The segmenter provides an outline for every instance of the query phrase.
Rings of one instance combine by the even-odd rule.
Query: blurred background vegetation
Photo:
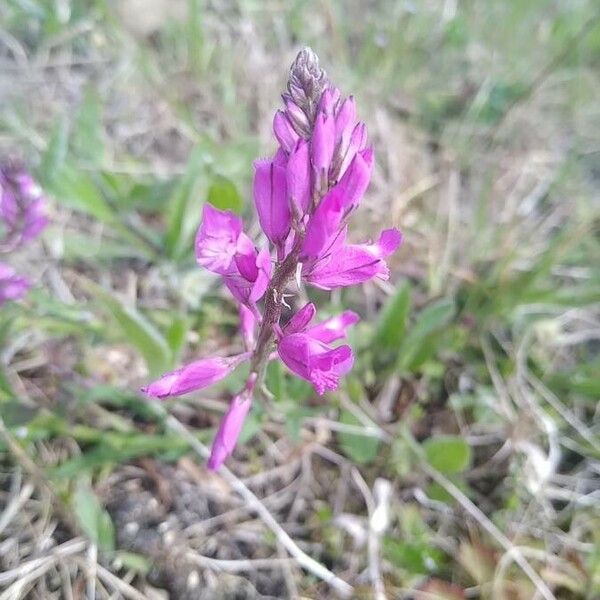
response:
[[[375,176],[351,233],[362,241],[383,227],[400,226],[406,242],[391,262],[391,281],[332,294],[310,294],[326,314],[349,306],[363,317],[351,340],[359,359],[340,392],[321,398],[274,362],[267,378],[276,400],[268,411],[257,403],[229,467],[264,503],[300,548],[354,586],[358,598],[399,598],[598,598],[600,594],[600,234],[600,15],[595,0],[407,0],[403,1],[3,0],[0,4],[0,151],[24,159],[51,197],[51,227],[18,261],[36,284],[24,302],[0,308],[0,598],[330,598],[336,593],[286,557],[276,537],[218,475],[208,473],[185,439],[168,427],[164,410],[138,396],[139,385],[186,359],[240,348],[235,306],[216,278],[195,266],[191,243],[204,201],[242,213],[256,235],[250,190],[252,159],[272,153],[271,120],[296,51],[309,44],[341,92],[354,94],[376,150]],[[243,372],[223,385],[165,405],[201,442],[208,442]],[[372,525],[375,511],[388,517],[383,533]]]

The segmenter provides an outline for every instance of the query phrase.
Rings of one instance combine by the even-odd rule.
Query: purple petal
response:
[[[317,207],[307,224],[306,233],[302,248],[302,258],[316,258],[320,256],[322,252],[330,246],[340,229],[344,212],[344,203],[343,190],[336,186],[326,195]]]
[[[277,111],[274,117],[273,124],[273,130],[276,137],[284,151],[288,154],[292,150],[299,137],[284,112],[280,111]]]
[[[212,272],[224,275],[229,269],[237,250],[237,242],[242,230],[242,220],[230,211],[221,211],[206,202],[203,209],[202,220],[196,236],[195,246],[197,262]]]
[[[355,100],[351,95],[341,104],[337,112],[335,120],[335,125],[336,143],[341,143],[343,147],[346,147],[350,140],[350,137],[355,126],[356,113]]]
[[[334,115],[337,101],[339,100],[340,93],[338,89],[334,88],[329,88],[324,90],[321,96],[319,104],[319,112],[323,113],[325,116],[330,117]]]
[[[333,116],[327,116],[324,112],[319,112],[316,118],[311,143],[311,152],[313,165],[319,175],[326,174],[328,170],[332,160],[335,142],[335,122]]]
[[[237,367],[240,363],[249,358],[249,352],[231,357],[215,357],[198,360],[171,372],[166,373],[157,380],[140,390],[149,396],[161,399],[172,396],[178,396],[207,387],[223,379]]]
[[[23,297],[32,286],[27,278],[17,275],[11,267],[0,262],[0,305],[4,304],[5,302],[17,300]]]
[[[290,319],[283,329],[285,335],[301,332],[305,330],[307,326],[313,319],[316,313],[316,309],[314,303],[308,303],[291,317]]]
[[[348,143],[346,148],[339,148],[343,156],[340,164],[338,177],[341,177],[345,172],[357,153],[366,148],[367,140],[367,130],[364,123],[357,123],[353,129]]]
[[[372,149],[369,148],[356,154],[352,162],[337,184],[341,188],[343,199],[343,205],[346,211],[350,211],[356,207],[362,198],[369,184],[373,166],[374,159]]]
[[[357,323],[361,319],[358,315],[352,311],[348,310],[340,314],[330,318],[308,329],[306,333],[310,336],[324,343],[330,343],[337,340],[345,338],[347,334],[346,332],[347,328]]]
[[[278,352],[282,360],[290,370],[300,377],[312,383],[317,392],[321,395],[326,391],[337,389],[340,377],[346,374],[352,368],[353,358],[351,348],[346,345],[333,349],[306,334],[297,333],[284,336],[278,344]]]
[[[290,154],[287,164],[287,191],[291,202],[296,208],[296,213],[301,216],[305,214],[308,209],[311,198],[311,172],[309,150],[309,145],[306,140],[300,139]]]
[[[255,263],[256,269],[256,279],[247,279],[236,269],[232,269],[223,275],[225,285],[239,302],[247,304],[251,308],[264,294],[269,284],[272,267],[271,258],[268,250],[264,249],[257,254]]]
[[[311,265],[306,265],[303,271],[303,275],[307,282],[319,288],[327,290],[359,284],[376,277],[386,280],[389,276],[389,271],[383,259],[392,253],[399,247],[402,237],[396,228],[383,231],[379,240],[376,244],[364,244],[348,245],[338,249],[326,258]]]
[[[3,233],[0,245],[3,252],[11,251],[38,236],[48,223],[46,212],[46,206],[47,200],[39,186],[27,172],[19,165],[11,162],[0,165],[0,219],[4,222]]]
[[[269,239],[275,244],[280,244],[285,240],[290,228],[290,213],[287,195],[286,174],[286,166],[279,161],[271,160],[258,160],[254,162],[255,172],[253,191],[255,203],[261,227]]]
[[[286,109],[287,117],[289,121],[293,126],[296,132],[304,135],[308,135],[310,131],[310,125],[305,113],[291,98],[284,99]]]
[[[257,273],[257,277],[252,288],[249,299],[253,303],[257,302],[264,294],[270,282],[272,267],[271,257],[268,250],[264,249],[259,252],[256,261]]]
[[[253,349],[255,345],[255,332],[257,320],[254,313],[244,304],[240,304],[239,308],[240,330],[245,348],[249,351]]]
[[[246,234],[242,232],[237,241],[235,258],[234,256],[235,264],[243,278],[249,281],[255,281],[258,274],[256,263],[258,253],[252,241]]]
[[[222,419],[212,445],[210,457],[208,461],[208,468],[211,470],[217,470],[232,453],[234,449],[246,418],[252,404],[252,391],[244,390],[242,393],[234,397],[227,412]]]

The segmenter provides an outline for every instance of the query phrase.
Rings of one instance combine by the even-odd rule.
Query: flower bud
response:
[[[281,111],[277,111],[274,117],[273,124],[273,131],[283,150],[288,153],[292,150],[299,137],[298,133],[294,129],[285,113]]]
[[[286,176],[287,178],[287,191],[289,199],[294,209],[294,213],[301,216],[305,214],[309,207],[311,196],[311,174],[309,150],[309,145],[307,141],[300,139],[288,157]]]
[[[332,117],[320,112],[317,116],[315,122],[311,145],[312,164],[321,180],[326,177],[332,160],[335,142],[335,121]]]

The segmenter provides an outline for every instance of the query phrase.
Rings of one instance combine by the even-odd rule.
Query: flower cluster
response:
[[[38,236],[47,224],[47,218],[45,213],[46,199],[41,189],[21,165],[14,162],[7,162],[0,166],[0,253],[11,253]],[[0,262],[0,305],[10,300],[16,300],[22,297],[30,287],[29,281],[15,272],[13,268]]]
[[[241,362],[250,360],[250,374],[244,388],[233,400],[221,423],[213,444],[208,467],[217,469],[232,452],[251,404],[255,386],[262,381],[267,362],[278,357],[296,375],[310,382],[319,394],[336,389],[342,376],[352,368],[353,356],[350,345],[334,345],[346,337],[347,328],[357,322],[358,316],[350,310],[314,325],[315,305],[308,303],[281,325],[286,289],[294,279],[325,290],[360,284],[374,278],[386,279],[390,274],[384,259],[399,247],[402,235],[395,229],[384,230],[375,243],[350,244],[347,240],[347,220],[363,197],[370,179],[374,160],[373,150],[368,144],[365,124],[357,120],[354,98],[341,98],[340,91],[331,85],[313,52],[307,48],[300,52],[290,70],[287,92],[283,94],[284,109],[275,114],[273,128],[279,146],[273,158],[255,161],[253,192],[258,219],[271,248],[258,248],[243,231],[241,218],[228,211],[221,211],[205,203],[195,245],[197,261],[203,267],[220,276],[240,306],[240,328],[247,352],[231,357],[215,357],[203,359],[166,374],[143,390],[149,396],[161,398],[183,394],[212,384],[224,378]]]

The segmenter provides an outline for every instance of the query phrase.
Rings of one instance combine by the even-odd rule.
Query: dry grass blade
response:
[[[219,469],[218,473],[231,487],[237,493],[247,502],[249,508],[255,511],[268,528],[273,532],[279,542],[296,561],[301,566],[332,587],[343,597],[349,597],[353,590],[352,586],[337,576],[302,550],[298,546],[277,521],[271,513],[251,490],[236,476],[228,468],[223,466]],[[196,439],[181,422],[171,415],[165,417],[165,422],[170,429],[183,437],[191,447],[203,460],[207,460],[210,454],[209,449]]]

